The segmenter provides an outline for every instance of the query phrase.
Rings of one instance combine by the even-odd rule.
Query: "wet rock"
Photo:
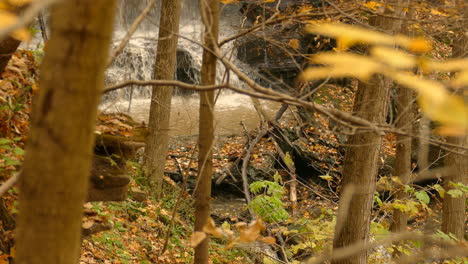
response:
[[[177,58],[176,80],[186,83],[193,84],[198,84],[200,81],[200,70],[196,68],[193,58],[188,51],[182,49],[178,49],[176,54]],[[190,95],[195,93],[197,91],[176,88],[173,94],[180,95]]]
[[[295,81],[299,73],[305,68],[310,66],[303,55],[332,50],[336,45],[335,41],[331,39],[305,33],[302,25],[295,24],[289,25],[273,24],[275,25],[266,25],[262,32],[246,36],[238,40],[237,45],[237,55],[238,59],[257,71],[262,78],[258,78],[258,82],[264,86],[280,90],[295,87]],[[249,1],[245,3],[241,10],[253,23],[267,19],[277,11],[277,7],[278,1],[267,3],[253,3]],[[303,4],[310,4],[317,5],[319,1],[305,1],[281,1],[278,7],[279,11],[284,13],[291,12]]]

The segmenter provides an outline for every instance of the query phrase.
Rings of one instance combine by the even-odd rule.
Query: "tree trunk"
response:
[[[396,158],[394,171],[394,175],[398,176],[403,184],[409,184],[411,172],[411,149],[412,137],[398,134],[396,138]],[[414,93],[410,89],[403,87],[398,87],[397,90],[398,95],[397,104],[398,113],[399,113],[396,127],[411,134],[412,131],[413,111],[412,112]],[[401,232],[406,231],[408,215],[400,210],[396,209],[395,208],[393,216],[393,222],[391,228],[392,232]],[[403,200],[409,196],[403,190],[399,190],[396,195],[396,199]]]
[[[82,208],[87,194],[94,136],[94,130],[98,104],[103,87],[105,65],[112,33],[115,0],[69,0],[58,3],[51,11],[52,20],[52,36],[47,45],[41,70],[40,91],[35,103],[31,128],[20,184],[20,213],[16,237],[17,263],[22,264],[74,264],[78,262],[80,247]]]
[[[147,139],[147,146],[145,150],[146,164],[146,173],[149,178],[153,193],[155,197],[159,198],[162,192],[162,183],[168,146],[170,113],[173,88],[172,86],[163,86],[159,87],[155,86],[153,89],[150,110],[149,127],[150,133]],[[181,0],[162,0],[159,33],[159,39],[157,48],[155,70],[155,79],[162,80],[173,80],[175,75],[176,65],[176,57],[181,5]]]
[[[453,197],[445,193],[443,204],[442,227],[442,231],[447,234],[451,233],[452,234],[459,239],[463,239],[466,225],[466,195],[462,195],[461,197]],[[453,189],[450,182],[468,184],[468,162],[467,155],[468,153],[465,149],[464,154],[459,154],[449,153],[445,160],[445,166],[454,168],[454,173],[444,179],[444,183],[446,191]],[[468,28],[468,4],[461,1],[459,1],[459,5],[464,5],[463,12],[464,21],[461,30],[460,37],[456,39],[453,46],[452,55],[453,58],[459,58],[465,55],[468,50],[468,38],[464,31]],[[447,142],[461,146],[468,147],[468,131],[466,131],[464,136],[456,137],[448,137]],[[463,95],[463,89],[460,89],[459,94]]]
[[[398,134],[396,137],[396,158],[395,162],[394,175],[398,176],[403,184],[409,184],[411,172],[411,163],[412,139],[410,136]],[[413,130],[413,106],[414,92],[410,89],[399,86],[396,88],[397,96],[397,116],[396,127],[403,131],[411,134]],[[394,232],[401,232],[406,231],[407,226],[408,214],[398,209],[394,209],[393,222],[390,229]],[[399,190],[396,195],[396,199],[402,200],[407,199],[408,195],[403,190]],[[408,27],[409,25],[407,20],[402,30],[403,35],[409,33]],[[412,20],[414,9],[410,9],[407,18]],[[409,7],[408,1],[405,6]]]
[[[213,117],[214,99],[214,91],[205,91],[200,93],[199,147],[198,169],[199,173],[195,196],[195,231],[202,231],[210,216],[211,183],[212,171],[212,151],[214,135]],[[208,85],[215,84],[216,80],[216,65],[217,59],[209,50],[213,50],[218,41],[219,23],[219,0],[201,0],[201,14],[203,22],[205,26],[204,39],[205,48],[203,54],[202,70],[201,71],[203,85]],[[194,263],[199,264],[207,264],[209,259],[209,238],[205,238],[195,249],[195,254]]]
[[[353,191],[350,201],[340,201],[340,204],[349,204],[349,209],[341,215],[346,217],[337,220],[337,226],[333,243],[333,248],[340,248],[348,246],[361,241],[367,241],[369,237],[370,218],[371,214],[375,189],[379,155],[382,139],[380,135],[374,132],[367,132],[353,135],[349,137],[348,147],[345,155],[342,182],[342,190],[352,186]],[[391,81],[381,76],[375,76],[367,82],[360,82],[358,88],[355,98],[354,109],[356,116],[363,118],[375,123],[384,123],[386,118],[388,98]],[[338,264],[362,264],[367,263],[367,252],[363,251],[349,258],[335,260],[331,263]],[[394,30],[395,27],[392,19],[381,16],[375,18],[372,24],[377,27]],[[348,197],[342,192],[341,198]]]

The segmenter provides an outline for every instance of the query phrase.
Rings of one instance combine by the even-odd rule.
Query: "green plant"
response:
[[[25,153],[23,149],[18,146],[17,142],[21,140],[21,137],[17,137],[13,139],[1,138],[0,139],[0,151],[2,163],[0,163],[0,170],[6,168],[4,167],[12,166],[16,166],[21,164],[21,161]]]
[[[281,199],[285,191],[284,187],[280,185],[275,177],[276,181],[261,181],[253,182],[250,186],[250,191],[257,196],[247,205],[251,209],[267,222],[281,222],[286,220],[289,218],[289,214],[285,209],[285,205]]]

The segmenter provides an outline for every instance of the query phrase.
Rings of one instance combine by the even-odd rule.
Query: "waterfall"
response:
[[[148,80],[152,79],[154,66],[155,52],[157,46],[159,15],[160,4],[156,4],[124,50],[116,59],[106,73],[106,84],[113,84],[131,79],[142,80]],[[181,24],[180,24],[177,59],[177,69],[176,80],[192,83],[198,83],[202,59],[203,48],[200,46],[203,26],[200,19],[199,0],[183,0],[182,5]],[[151,0],[136,1],[132,0],[120,0],[117,12],[116,27],[113,47],[117,46],[129,27]],[[237,6],[233,5],[224,5],[222,9],[222,13],[220,24],[220,39],[236,33],[241,22],[241,15]],[[118,98],[128,100],[131,96],[138,98],[150,98],[150,87],[131,87],[105,96],[105,101]],[[220,63],[218,78],[221,82],[225,70]],[[233,52],[233,43],[223,48],[224,52]],[[236,77],[231,76],[231,81],[237,82]]]
[[[151,80],[153,75],[158,36],[159,6],[156,6],[151,12],[145,22],[134,35],[127,46],[106,72],[106,84],[113,84],[132,79],[143,80]],[[201,46],[203,26],[200,19],[198,0],[183,0],[183,5],[179,32],[176,79],[189,83],[199,83],[203,50]],[[217,134],[232,134],[242,131],[241,121],[247,128],[255,128],[258,123],[258,117],[249,97],[224,90],[217,98],[215,116]],[[137,121],[147,121],[150,104],[151,87],[131,87],[119,90],[106,95],[101,109],[112,112],[126,112]],[[190,96],[175,96],[172,100],[170,135],[195,135],[198,131],[198,98],[196,94]],[[117,12],[116,29],[114,35],[114,47],[118,45],[132,23],[145,7],[150,0],[121,0]],[[233,4],[221,5],[220,32],[220,40],[238,33],[241,23],[242,17],[239,6]],[[235,64],[242,69],[249,69],[239,61],[234,53],[236,49],[233,42],[222,47],[223,55],[228,57]],[[217,73],[218,82],[222,82],[224,77],[225,69],[222,64],[218,62]],[[235,74],[230,74],[230,83],[241,88],[243,86]],[[266,103],[267,110],[279,108],[276,104]]]

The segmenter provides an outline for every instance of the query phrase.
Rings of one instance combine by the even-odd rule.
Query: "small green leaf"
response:
[[[3,145],[11,143],[11,140],[4,138],[0,138],[0,145]]]
[[[441,198],[444,198],[445,193],[445,189],[440,185],[439,184],[435,184],[433,187],[438,193]]]
[[[447,191],[447,194],[451,196],[453,198],[459,198],[463,196],[463,192],[460,190],[456,189],[452,189],[452,190]]]
[[[408,185],[404,185],[404,192],[407,193],[412,193],[414,192],[414,188]]]
[[[374,197],[374,201],[379,205],[377,206],[382,207],[383,206],[383,202],[382,201],[378,195],[376,195]]]
[[[416,198],[422,202],[426,204],[429,204],[430,200],[430,198],[428,194],[426,193],[428,192],[423,191],[419,191],[415,193]]]
[[[280,184],[283,184],[283,181],[281,176],[278,172],[277,170],[273,176],[274,181]]]
[[[14,153],[18,155],[22,155],[23,156],[25,152],[24,151],[23,149],[17,147],[14,149]]]
[[[286,152],[284,160],[285,163],[288,168],[294,166],[294,163],[289,153],[290,152]]]
[[[12,160],[8,158],[4,158],[5,160],[5,165],[8,166],[13,166],[20,165],[21,163],[21,162],[16,160]]]

